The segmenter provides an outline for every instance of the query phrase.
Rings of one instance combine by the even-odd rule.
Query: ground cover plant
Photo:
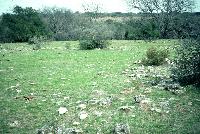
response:
[[[0,44],[0,110],[0,133],[63,133],[75,133],[92,134],[97,133],[102,134],[119,133],[119,132],[140,134],[143,133],[199,133],[200,116],[199,112],[200,108],[200,97],[199,90],[191,86],[185,87],[176,86],[172,87],[164,85],[170,80],[170,73],[169,69],[171,62],[160,66],[143,66],[140,62],[145,56],[146,50],[153,46],[157,48],[168,48],[172,57],[174,53],[175,40],[160,40],[150,42],[140,41],[110,41],[110,45],[107,49],[83,50],[79,50],[79,42],[74,41],[68,42],[63,41],[59,42],[50,42],[44,44],[39,50],[34,51],[31,45],[27,45],[26,43]]]

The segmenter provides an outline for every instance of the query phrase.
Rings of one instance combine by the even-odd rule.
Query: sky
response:
[[[22,7],[31,7],[35,9],[41,9],[45,7],[52,7],[56,6],[57,7],[66,8],[71,10],[75,12],[77,11],[82,12],[84,11],[83,4],[87,3],[87,5],[91,4],[92,3],[99,4],[102,8],[101,12],[127,12],[129,11],[127,6],[125,0],[0,0],[0,14],[7,12],[11,12],[14,6],[18,5]],[[200,13],[200,0],[196,0],[197,6],[196,10],[194,11],[199,11]]]
[[[83,4],[87,3],[87,5],[93,3],[98,4],[102,7],[102,11],[105,12],[126,12],[128,11],[127,6],[125,0],[0,0],[0,14],[2,14],[2,12],[7,12],[11,11],[14,6],[18,5],[22,7],[32,7],[35,9],[40,9],[46,7],[53,7],[53,6],[70,9],[71,10],[75,12],[77,11],[82,12],[84,11]]]

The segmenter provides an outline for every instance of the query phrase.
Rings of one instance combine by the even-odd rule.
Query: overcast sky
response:
[[[126,5],[125,0],[0,0],[0,14],[4,13],[2,12],[7,12],[11,11],[14,6],[18,5],[22,7],[32,7],[35,9],[40,9],[46,7],[54,7],[52,6],[63,7],[69,9],[75,12],[76,11],[84,12],[82,5],[85,3],[89,4],[91,3],[95,3],[101,5],[103,13],[104,12],[127,12],[128,10],[127,6]],[[198,8],[197,7],[196,11],[200,11],[200,0],[196,0]]]
[[[45,7],[52,7],[54,6],[67,8],[73,11],[78,11],[82,12],[84,11],[82,5],[85,3],[89,4],[94,3],[98,4],[103,8],[102,11],[107,12],[118,12],[116,11],[123,12],[127,12],[127,8],[126,5],[125,0],[0,0],[0,13],[9,11],[16,5],[18,5],[24,7],[32,7],[35,9],[39,9]]]

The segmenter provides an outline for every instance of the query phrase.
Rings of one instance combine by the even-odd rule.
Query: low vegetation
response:
[[[126,0],[131,9],[135,8],[142,13],[137,14],[131,13],[100,13],[99,4],[83,5],[85,13],[74,12],[61,8],[46,8],[40,11],[35,10],[31,7],[24,8],[15,6],[12,13],[3,13],[0,17],[0,65],[0,106],[1,110],[0,115],[0,133],[11,133],[16,134],[27,133],[48,134],[52,133],[61,134],[67,133],[68,134],[80,133],[93,134],[108,134],[112,133],[116,134],[167,133],[174,133],[178,134],[187,133],[200,133],[200,95],[199,91],[200,77],[200,49],[199,32],[200,18],[199,13],[191,12],[195,5],[192,0],[175,0],[177,1],[165,0],[144,1],[138,0]]]
[[[103,49],[108,47],[109,43],[108,41],[104,40],[98,40],[92,39],[90,40],[81,40],[79,41],[80,49],[82,50],[86,50],[99,49]]]
[[[146,58],[143,58],[142,60],[142,64],[151,66],[154,65],[158,66],[163,64],[167,61],[166,60],[169,56],[169,51],[166,49],[160,50],[154,47],[149,48],[146,52]]]
[[[172,68],[172,72],[174,80],[175,80],[182,84],[183,85],[197,84],[198,86],[200,83],[200,38],[195,39],[188,39],[182,40],[180,45],[176,50],[176,56],[174,61],[174,65]]]
[[[154,42],[136,41],[113,41],[107,49],[86,51],[84,50],[79,50],[79,42],[75,41],[67,42],[63,41],[59,42],[50,42],[44,45],[37,51],[32,51],[32,46],[25,43],[12,44],[0,44],[0,53],[0,85],[1,89],[0,94],[0,106],[2,110],[0,114],[0,133],[86,133],[90,134],[97,133],[103,133],[105,134],[123,132],[139,134],[144,133],[199,133],[200,107],[200,97],[199,90],[192,86],[182,87],[176,83],[170,82],[170,70],[167,64],[159,66],[144,66],[138,63],[144,56],[146,51],[153,46],[160,49],[168,48],[172,57],[174,49],[178,41],[168,40],[159,40]],[[66,44],[70,46],[66,48]]]

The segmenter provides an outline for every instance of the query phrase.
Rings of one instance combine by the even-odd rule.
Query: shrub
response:
[[[66,50],[69,49],[70,49],[71,45],[69,42],[66,42],[64,46]]]
[[[172,78],[176,81],[177,81],[182,85],[200,84],[200,38],[195,40],[191,39],[187,39],[183,40],[178,48],[176,48],[176,56],[174,59],[174,64],[171,70],[172,72]]]
[[[145,57],[142,61],[142,64],[147,65],[154,65],[158,66],[163,64],[165,61],[165,59],[169,57],[169,51],[167,49],[161,50],[156,49],[155,47],[153,47],[149,48],[146,52],[146,59]]]
[[[41,47],[44,43],[46,41],[45,37],[41,37],[43,36],[39,37],[33,36],[35,37],[29,38],[28,43],[29,44],[33,46],[33,50],[37,50],[41,49]]]
[[[89,40],[81,40],[79,41],[80,49],[83,50],[91,50],[96,48],[101,49],[107,48],[108,44],[109,45],[108,41],[104,40],[98,40],[93,39]]]
[[[107,40],[112,39],[113,34],[112,30],[110,30],[109,26],[106,25],[101,23],[97,23],[95,24],[90,24],[92,25],[88,28],[83,30],[81,38],[79,45],[80,45],[80,49],[85,50],[89,50],[97,48],[101,49],[106,48],[109,44]]]

